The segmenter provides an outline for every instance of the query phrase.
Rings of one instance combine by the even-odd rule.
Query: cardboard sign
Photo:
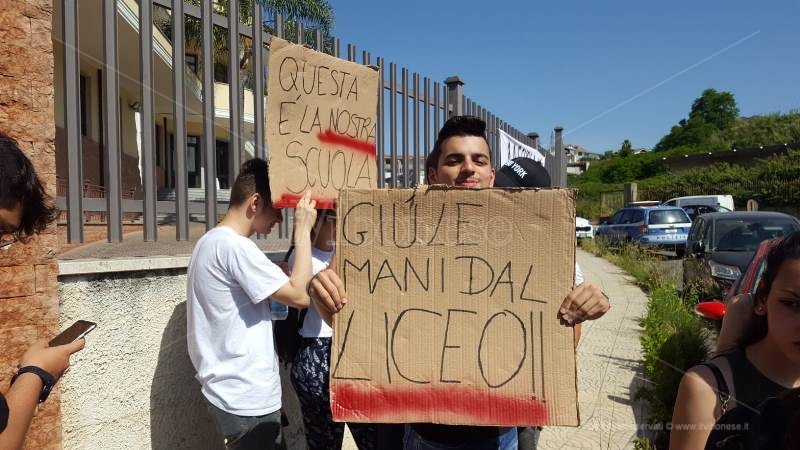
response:
[[[339,198],[336,254],[338,269],[350,301],[335,318],[330,382],[332,413],[336,421],[388,423],[430,423],[515,426],[520,425],[579,425],[573,329],[560,324],[556,313],[573,286],[575,254],[574,190],[527,190],[473,189],[423,186],[417,189],[391,190],[344,190]]]
[[[267,139],[269,151],[270,183],[273,203],[278,207],[293,207],[304,192],[310,189],[319,208],[332,208],[340,190],[344,188],[377,188],[377,172],[375,144],[378,92],[378,73],[374,69],[327,55],[277,38],[273,38],[270,45],[267,108]]]

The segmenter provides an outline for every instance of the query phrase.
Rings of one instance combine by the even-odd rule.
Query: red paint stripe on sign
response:
[[[273,203],[273,206],[277,208],[295,208],[298,202],[302,197],[301,195],[293,194],[282,194],[279,200]],[[312,200],[316,200],[316,209],[336,209],[336,198],[322,198],[312,197]]]
[[[338,145],[342,146],[373,156],[376,154],[376,148],[374,143],[372,143],[336,133],[331,130],[328,130],[317,135],[318,140],[323,143]]]
[[[427,421],[432,412],[441,421],[465,424],[506,426],[545,425],[549,424],[549,410],[546,403],[529,397],[518,397],[489,392],[462,386],[440,386],[414,389],[369,387],[363,388],[352,383],[338,382],[331,389],[331,401],[333,417],[335,421],[356,422],[394,423]]]

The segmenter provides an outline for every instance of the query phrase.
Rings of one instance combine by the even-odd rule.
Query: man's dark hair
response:
[[[229,206],[238,206],[242,204],[254,194],[259,194],[269,205],[271,201],[271,194],[269,186],[268,165],[267,161],[259,158],[255,158],[245,162],[242,166],[231,190]]]
[[[7,209],[13,209],[20,205],[22,206],[22,215],[19,228],[12,233],[19,239],[23,239],[44,230],[57,216],[57,210],[50,196],[46,194],[45,190],[30,161],[21,150],[14,139],[0,132],[0,208]]]
[[[431,170],[436,168],[440,157],[442,144],[448,139],[452,137],[474,136],[483,138],[489,145],[486,135],[486,123],[479,117],[469,115],[455,116],[447,120],[439,132],[433,148],[426,160],[425,167],[426,180]]]

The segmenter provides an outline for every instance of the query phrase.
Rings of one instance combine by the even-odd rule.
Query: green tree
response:
[[[622,144],[621,147],[618,152],[618,155],[624,158],[629,157],[633,155],[633,147],[631,142],[627,139],[625,139]]]
[[[739,110],[734,97],[732,93],[725,91],[719,92],[713,89],[705,89],[700,97],[694,100],[689,117],[690,121],[693,119],[701,119],[718,130],[725,130],[733,124],[739,114]]]
[[[707,89],[693,102],[688,119],[683,119],[664,136],[654,148],[655,151],[663,151],[682,146],[703,146],[710,147],[723,146],[723,140],[720,135],[735,123],[739,112],[733,93],[723,91],[719,92],[713,89]]]
[[[280,13],[284,18],[286,36],[295,37],[298,22],[305,26],[305,42],[312,42],[316,29],[321,29],[325,38],[329,37],[330,31],[333,27],[335,20],[334,10],[327,0],[239,0],[239,18],[241,23],[252,25],[255,4],[260,4],[264,11],[262,28],[271,34],[275,30],[269,25],[274,13]],[[224,78],[229,62],[229,50],[228,29],[213,25],[213,38],[212,43],[215,69],[224,72],[219,74]],[[192,17],[185,17],[185,36],[187,48],[202,48],[203,35],[201,21]],[[240,36],[239,49],[239,69],[243,71],[252,71],[253,43],[251,39]],[[230,9],[230,0],[215,0],[214,13],[227,17]],[[171,38],[171,19],[168,15],[164,20],[156,21],[156,25],[162,33]],[[203,0],[186,0],[187,3],[200,7]],[[249,79],[245,79],[245,84],[249,86]]]

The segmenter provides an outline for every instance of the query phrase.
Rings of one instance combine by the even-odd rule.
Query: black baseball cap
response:
[[[544,188],[551,187],[551,179],[549,174],[545,168],[539,163],[529,158],[519,157],[506,162],[496,173],[494,187],[509,188]]]

